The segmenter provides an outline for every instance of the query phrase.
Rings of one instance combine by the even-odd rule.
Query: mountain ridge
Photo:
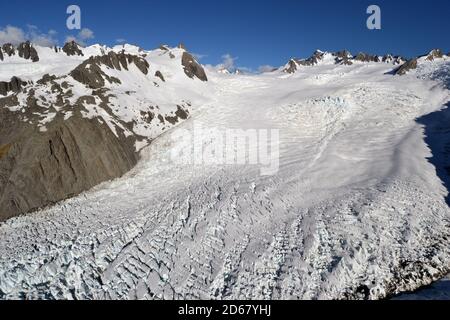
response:
[[[0,53],[4,58],[0,62],[1,77],[11,76],[10,80],[0,81],[0,107],[7,122],[16,125],[4,126],[0,140],[0,146],[3,150],[0,165],[0,201],[4,209],[0,214],[1,219],[28,212],[88,189],[103,181],[119,177],[128,171],[138,162],[140,150],[149,145],[153,139],[189,118],[200,92],[207,92],[210,86],[206,70],[182,44],[174,48],[164,45],[149,52],[137,46],[126,44],[111,48],[97,44],[85,48],[73,41],[67,43],[62,47],[46,48],[34,45],[28,41],[17,46],[6,44],[1,47]],[[384,63],[393,74],[405,75],[419,65],[446,58],[440,50],[432,50],[429,54],[410,60],[390,55],[378,56],[362,53],[354,56],[346,50],[333,53],[317,50],[311,57],[304,59],[291,59],[287,65],[274,71],[283,74],[294,74],[306,68],[322,65],[349,66],[360,63]],[[65,125],[68,120],[98,137],[96,145],[109,144],[112,148],[103,150],[97,156],[85,139],[73,139],[63,144],[66,149],[64,160],[56,161],[63,166],[59,171],[58,190],[64,190],[59,197],[50,197],[51,192],[44,193],[41,200],[35,195],[29,200],[26,194],[35,194],[31,191],[39,187],[28,177],[41,176],[35,182],[47,185],[46,189],[52,190],[51,184],[41,172],[56,153],[48,146],[50,141],[65,141],[62,135],[75,132]],[[87,176],[94,176],[95,166],[106,161],[109,154],[113,160],[111,166],[118,169],[111,172],[107,170],[91,183]],[[87,181],[76,188],[71,179],[63,179],[64,175],[73,170],[72,160],[78,163],[77,167],[91,173],[87,175],[78,169],[80,179]],[[26,188],[20,189],[16,181],[11,181],[14,172],[27,172],[27,176],[18,174],[14,179],[21,181]],[[31,145],[26,142],[28,136],[45,136]],[[234,77],[243,76],[238,72],[232,74],[217,69],[217,74]],[[100,130],[92,128],[92,120],[98,120]],[[8,69],[9,61],[13,62],[14,68]],[[29,152],[25,152],[24,145],[28,145]]]

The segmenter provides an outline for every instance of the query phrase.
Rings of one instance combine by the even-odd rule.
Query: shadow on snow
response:
[[[421,117],[417,119],[417,122],[424,125],[425,133],[425,141],[431,150],[432,156],[428,159],[435,167],[437,171],[437,174],[442,181],[444,185],[450,193],[450,101],[444,109],[443,109]],[[450,194],[446,198],[446,202],[450,207]]]

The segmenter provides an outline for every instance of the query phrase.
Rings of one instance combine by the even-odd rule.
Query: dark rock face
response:
[[[128,66],[131,64],[135,64],[138,69],[144,74],[148,74],[149,63],[141,57],[133,55],[122,53],[109,52],[107,55],[92,57],[87,60],[73,70],[70,74],[75,80],[88,86],[93,89],[98,89],[105,86],[105,80],[111,83],[120,83],[120,80],[109,76],[101,70],[101,65],[105,65],[112,69],[121,70],[128,70]]]
[[[37,62],[39,61],[39,57],[37,52],[35,48],[33,47],[29,41],[26,42],[21,44],[20,44],[17,50],[20,57],[26,59],[26,60],[30,59],[33,62]]]
[[[288,64],[288,65],[283,71],[287,73],[289,73],[291,74],[296,72],[297,70],[297,64],[295,60],[293,59],[291,59]]]
[[[393,56],[389,54],[388,54],[384,56],[383,55],[382,62],[388,63],[392,63],[396,65],[403,64],[406,62],[406,59],[400,56]]]
[[[380,58],[378,56],[366,54],[367,53],[359,53],[354,59],[354,60],[364,62],[380,62]]]
[[[208,79],[205,72],[203,68],[195,59],[190,53],[186,52],[184,52],[182,58],[182,64],[184,68],[185,73],[188,77],[192,79],[196,77],[202,81],[208,81]]]
[[[398,68],[395,72],[396,75],[404,75],[411,70],[416,69],[417,67],[418,62],[417,59],[413,59],[408,61]]]
[[[93,89],[97,89],[101,88],[105,86],[105,78],[112,84],[115,80],[106,75],[97,64],[91,63],[91,58],[80,65],[69,74],[77,81],[88,86],[89,88]]]
[[[180,121],[181,120],[186,120],[189,116],[189,112],[180,106],[177,106],[177,110],[173,116],[166,116],[165,119],[167,121],[171,124],[174,125]]]
[[[68,56],[84,56],[84,55],[79,45],[74,41],[69,41],[71,42],[67,42],[62,49]]]
[[[19,92],[22,88],[22,87],[26,85],[26,82],[24,82],[18,78],[17,77],[13,77],[9,82],[0,82],[0,95],[5,96],[10,92]]]
[[[72,105],[67,98],[73,96],[68,83],[54,76],[46,75],[27,90],[26,108],[16,112],[10,111],[9,107],[18,106],[17,93],[0,99],[0,117],[1,121],[0,132],[0,221],[50,205],[83,192],[102,182],[119,177],[130,170],[137,163],[139,155],[135,148],[135,143],[139,136],[129,136],[119,127],[112,129],[100,116],[90,119],[83,116],[82,112],[86,111],[84,105],[96,103],[95,96],[102,101],[98,106],[107,112],[112,113],[108,106],[109,96],[101,89],[92,92],[92,96],[81,96]],[[46,97],[36,97],[34,87],[44,86],[59,96],[53,104],[65,112],[58,112],[51,106],[41,106]],[[39,122],[43,114],[52,109],[56,114],[54,119],[45,125],[46,130],[40,130]],[[65,120],[64,115],[68,110],[73,114]],[[128,125],[124,122],[120,122],[123,127]]]
[[[324,53],[320,51],[317,51],[313,53],[313,54],[310,58],[306,59],[291,59],[288,64],[288,65],[283,71],[287,73],[294,73],[297,71],[297,67],[298,65],[303,66],[312,66],[316,65],[321,61],[323,60],[324,54]]]
[[[159,78],[164,82],[165,82],[165,79],[162,73],[158,70],[157,72],[156,70],[155,76]]]
[[[384,55],[382,59],[382,61],[387,63],[388,62],[392,61],[394,58],[392,55],[388,54],[386,55]]]
[[[41,79],[37,81],[37,83],[43,85],[55,80],[56,78],[56,76],[52,75],[54,76],[48,75],[50,74],[45,74]]]
[[[311,57],[306,60],[306,63],[309,65],[315,65],[322,61],[324,56],[324,52],[319,51],[315,51]]]
[[[6,55],[11,56],[15,54],[15,50],[13,46],[11,45],[13,44],[4,44],[2,48],[3,51]]]
[[[11,44],[4,44],[0,50],[0,60],[4,60],[5,55],[6,55],[10,57],[17,54],[22,58],[27,60],[31,60],[33,62],[38,62],[39,58],[38,54],[36,50],[28,40],[27,42],[21,43],[17,48],[17,49]]]
[[[346,50],[342,50],[344,51],[340,51],[333,54],[336,58],[335,59],[336,64],[351,65],[353,64],[352,60],[353,58],[352,54],[348,51]]]
[[[0,99],[0,116],[2,123],[0,130],[0,221],[52,204],[85,191],[102,182],[121,176],[132,168],[138,162],[138,156],[133,147],[133,143],[127,143],[113,134],[106,124],[101,124],[95,119],[85,119],[78,112],[68,120],[58,119],[52,122],[47,132],[39,132],[36,126],[17,120],[18,115],[1,106],[5,102]]]

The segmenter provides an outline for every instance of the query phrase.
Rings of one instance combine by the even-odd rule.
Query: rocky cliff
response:
[[[189,86],[197,86],[208,79],[202,66],[183,48],[172,49],[168,47],[150,52],[135,49],[131,46],[118,50],[95,46],[84,49],[73,41],[61,48],[37,48],[27,42],[18,46],[4,45],[1,49],[0,80],[0,146],[0,221],[47,206],[87,190],[102,182],[120,177],[136,165],[140,151],[159,135],[188,118],[192,104],[189,98]],[[23,64],[17,64],[14,76],[8,78],[6,73],[1,74],[2,69],[11,70],[5,57],[11,57],[16,55],[24,60]],[[59,74],[29,74],[28,62],[38,67],[30,70],[68,70]],[[172,79],[176,74],[184,75],[176,83]],[[184,96],[177,95],[178,87],[182,87]],[[164,78],[163,72],[171,75]],[[166,91],[175,92],[169,95]]]

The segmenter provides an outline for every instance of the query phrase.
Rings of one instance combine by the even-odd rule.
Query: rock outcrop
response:
[[[443,58],[443,52],[439,49],[434,49],[427,55],[426,60],[430,61],[434,61],[436,59]]]
[[[439,49],[433,49],[429,54],[421,56],[422,57],[411,59],[406,62],[393,72],[397,75],[404,75],[408,73],[408,72],[412,70],[417,69],[419,61],[425,60],[426,61],[434,61],[434,60],[443,58],[444,56],[443,52]]]
[[[122,53],[109,52],[107,55],[91,57],[73,70],[70,74],[75,80],[88,86],[93,89],[98,89],[105,86],[105,80],[111,83],[120,83],[120,80],[107,75],[101,68],[102,64],[112,69],[121,70],[128,70],[128,65],[133,64],[144,74],[148,74],[149,63],[143,58],[138,56]]]
[[[20,44],[18,48],[17,49],[19,56],[27,60],[31,60],[33,62],[37,62],[39,61],[39,57],[37,52],[35,48],[33,47],[29,41],[26,42],[21,44]]]
[[[159,78],[164,82],[165,82],[165,79],[162,73],[161,74],[161,70],[160,72],[159,70],[155,72],[155,76]]]
[[[62,51],[66,53],[67,56],[84,56],[80,46],[74,41],[69,41],[71,42],[67,42],[62,49]]]
[[[396,70],[393,72],[397,75],[404,75],[410,71],[416,69],[418,65],[418,60],[416,59],[411,59],[405,63]]]
[[[292,74],[296,72],[298,68],[297,65],[297,63],[295,59],[291,59],[288,63],[284,70],[283,70],[284,72]]]
[[[196,77],[202,81],[208,81],[208,80],[207,76],[203,68],[190,53],[186,52],[184,52],[182,56],[182,66],[184,67],[184,71],[187,76],[192,79]]]
[[[394,56],[390,54],[386,54],[388,55],[384,55],[382,59],[382,62],[387,63],[391,63],[395,65],[400,65],[405,63],[406,61],[406,59],[401,56]]]
[[[353,58],[352,54],[348,51],[346,50],[342,50],[344,51],[340,51],[333,54],[335,56],[335,60],[336,64],[351,65],[353,64],[352,60]]]
[[[362,53],[362,52],[360,53],[354,57],[354,60],[362,62],[380,62],[380,57],[375,55],[371,55],[366,53]]]
[[[283,71],[287,73],[294,73],[298,70],[298,66],[312,66],[316,65],[321,61],[323,60],[325,53],[321,51],[318,50],[314,52],[312,56],[306,59],[291,59]]]
[[[10,81],[9,82],[1,81],[0,82],[0,96],[4,96],[8,95],[9,92],[19,92],[22,88],[22,87],[26,85],[26,82],[23,81],[16,77],[12,77]]]
[[[6,56],[10,57],[16,55],[16,54],[20,57],[27,60],[31,60],[33,62],[38,62],[39,60],[39,56],[36,50],[32,44],[28,41],[27,41],[23,43],[21,43],[16,49],[12,44],[8,43],[3,45],[0,49],[0,61],[3,61]]]
[[[13,45],[8,43],[2,46],[2,49],[5,54],[10,57],[15,54],[15,49]]]
[[[104,181],[119,177],[131,169],[138,162],[138,155],[135,151],[132,143],[127,143],[126,138],[118,138],[105,124],[99,123],[97,119],[84,119],[78,111],[69,119],[65,120],[61,117],[51,123],[46,132],[41,132],[34,126],[26,122],[18,121],[16,113],[10,111],[6,108],[0,108],[0,117],[3,121],[0,130],[0,221],[48,205],[78,194]],[[0,107],[2,103],[0,98]]]

